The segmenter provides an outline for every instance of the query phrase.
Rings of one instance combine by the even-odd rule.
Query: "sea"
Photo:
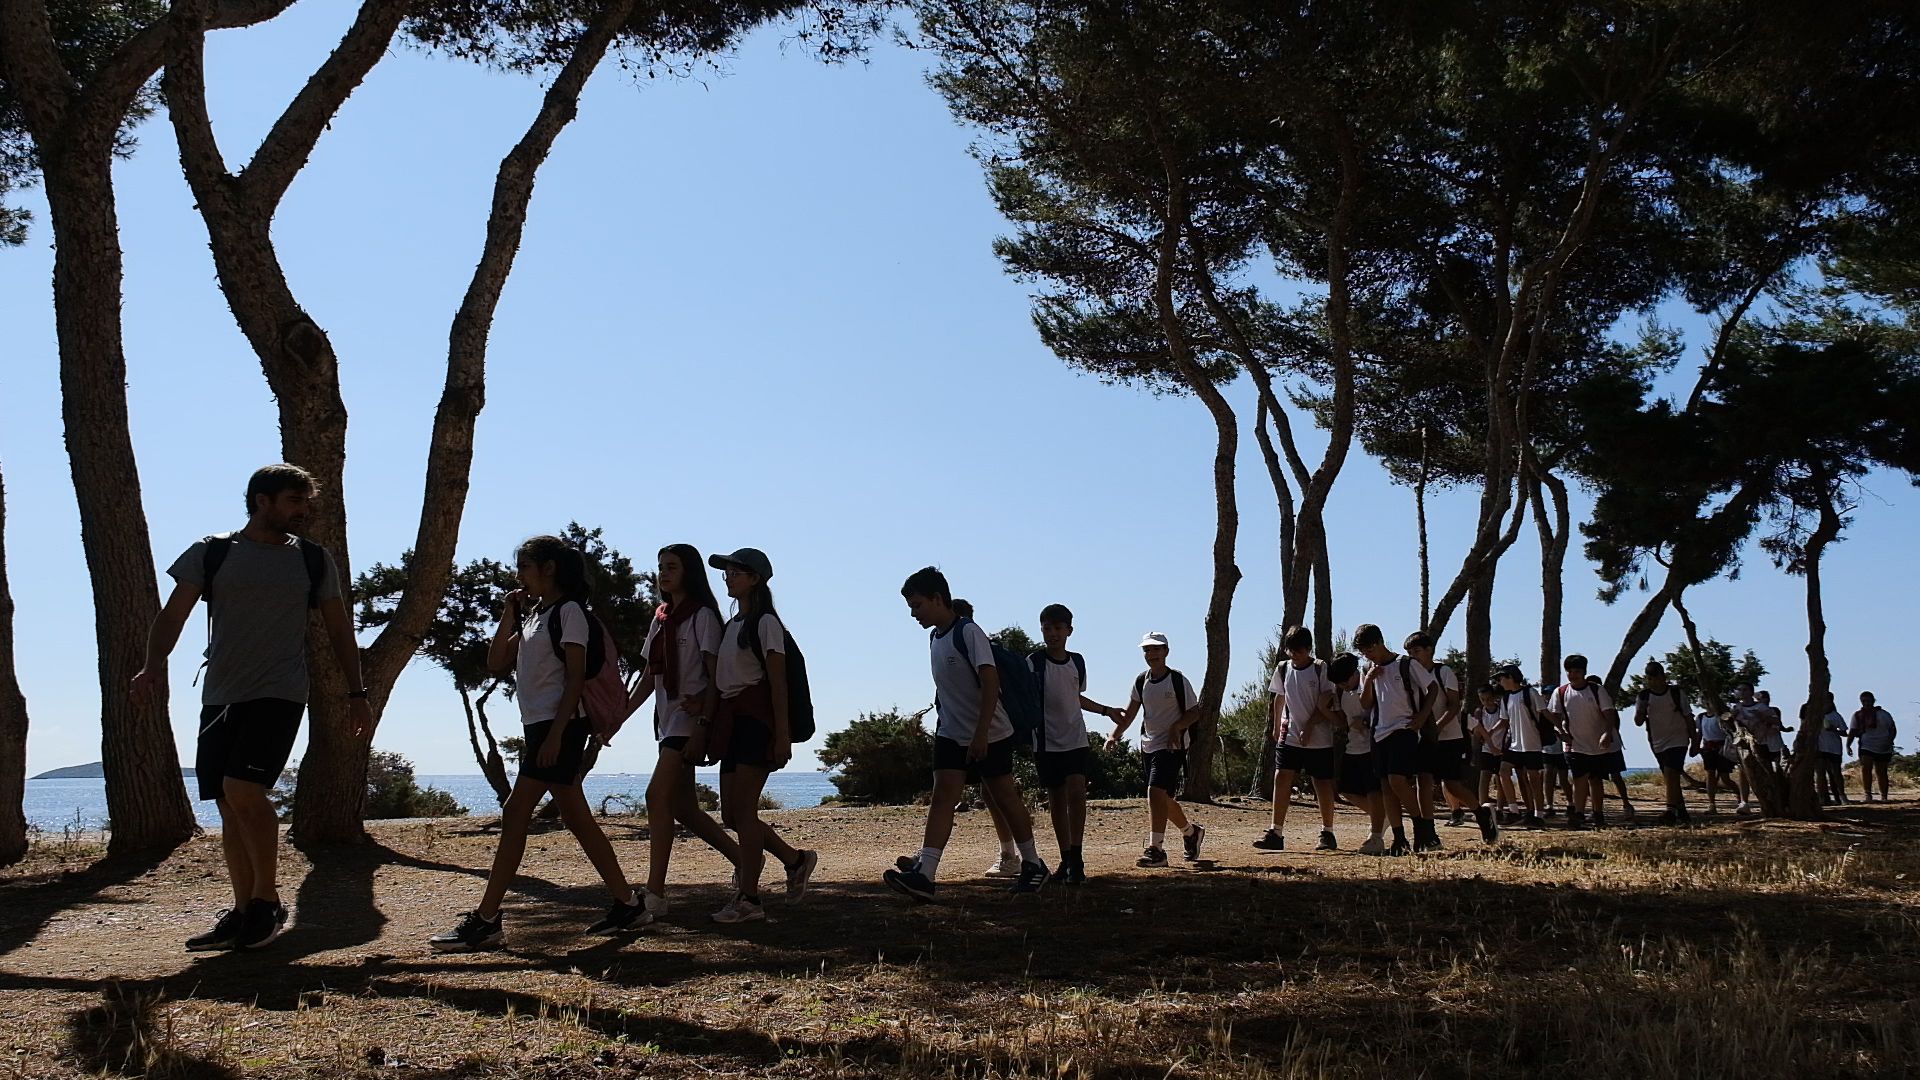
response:
[[[104,782],[101,778],[74,778],[66,779],[29,779],[25,785],[24,812],[29,825],[54,834],[66,830],[88,832],[103,829],[108,818]],[[837,792],[828,774],[821,771],[782,771],[770,775],[765,792],[785,808],[813,807]],[[416,783],[448,792],[474,815],[491,813],[497,809],[494,792],[483,776],[475,775],[416,775]],[[583,785],[588,801],[596,810],[611,796],[631,797],[637,806],[643,800],[650,773],[589,775]],[[218,826],[218,812],[213,801],[193,801],[196,818],[202,826]],[[718,773],[696,773],[698,781],[718,788]],[[190,776],[186,779],[189,795],[196,793]],[[609,806],[610,812],[624,812],[616,801]]]

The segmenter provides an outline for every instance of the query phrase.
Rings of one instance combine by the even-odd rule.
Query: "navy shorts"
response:
[[[1164,749],[1148,753],[1146,764],[1146,782],[1149,789],[1157,788],[1173,794],[1178,792],[1186,763],[1186,751],[1182,749]]]
[[[285,699],[263,698],[203,708],[196,747],[195,766],[197,784],[201,800],[224,799],[224,779],[230,777],[270,789],[275,785],[291,753],[306,705]]]
[[[582,777],[585,748],[591,732],[591,723],[584,717],[576,717],[563,728],[558,755],[552,765],[543,767],[536,764],[539,752],[555,721],[544,721],[524,725],[524,747],[521,757],[519,775],[538,781],[550,787],[569,787],[577,785]]]
[[[1503,758],[1517,769],[1532,770],[1538,770],[1546,767],[1546,756],[1543,751],[1508,751]]]
[[[1503,765],[1503,758],[1499,755],[1483,751],[1479,755],[1479,770],[1491,774],[1498,774]]]
[[[1417,753],[1418,772],[1443,782],[1459,780],[1466,761],[1467,739],[1421,741]]]
[[[1623,750],[1617,749],[1606,754],[1605,775],[1610,777],[1623,776],[1627,768]]]
[[[1036,771],[1043,787],[1051,788],[1063,787],[1070,777],[1076,775],[1084,777],[1090,774],[1091,750],[1086,745],[1072,749],[1037,752],[1035,756]]]
[[[1013,752],[1015,738],[1011,736],[988,744],[985,756],[978,761],[969,762],[967,745],[944,736],[935,736],[933,753],[933,767],[935,771],[963,771],[969,784],[1012,774]]]
[[[1842,754],[1838,752],[1819,751],[1820,757],[1825,763],[1837,765],[1841,763],[1842,759]]]
[[[733,773],[742,765],[771,772],[783,767],[785,763],[774,763],[772,751],[774,734],[770,723],[750,715],[735,713],[732,717],[732,725],[726,749],[720,760],[719,772],[723,775]]]
[[[1419,733],[1406,729],[1400,729],[1376,741],[1373,755],[1378,773],[1382,777],[1394,776],[1415,777],[1420,772]]]
[[[1337,778],[1345,748],[1337,746],[1322,748],[1304,748],[1282,744],[1279,748],[1277,771],[1289,771],[1306,774],[1315,780],[1325,781]]]
[[[1372,752],[1357,754],[1344,754],[1341,763],[1338,785],[1338,791],[1342,794],[1357,796],[1371,795],[1379,791],[1381,786]]]
[[[1655,757],[1662,772],[1679,772],[1683,771],[1687,754],[1687,748],[1683,746],[1655,751]]]
[[[1873,751],[1862,748],[1860,752],[1861,758],[1866,761],[1883,765],[1890,763],[1893,756],[1892,751],[1882,752]]]
[[[1568,755],[1569,772],[1576,778],[1603,777],[1608,773],[1609,754],[1596,754],[1573,753]]]

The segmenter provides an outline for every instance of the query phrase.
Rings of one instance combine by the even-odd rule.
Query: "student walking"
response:
[[[1396,654],[1384,646],[1382,630],[1374,624],[1362,624],[1356,628],[1352,644],[1371,665],[1363,677],[1363,704],[1374,713],[1374,757],[1382,779],[1382,798],[1394,841],[1387,854],[1396,856],[1439,848],[1439,838],[1417,790],[1420,733],[1427,720],[1429,704],[1437,686],[1434,676],[1410,657]],[[1415,847],[1408,848],[1402,820],[1403,812],[1413,816]]]
[[[1725,722],[1721,716],[1710,711],[1703,711],[1696,717],[1700,740],[1698,751],[1706,777],[1706,784],[1710,813],[1717,813],[1718,792],[1725,787],[1737,792],[1736,814],[1745,814],[1748,809],[1748,791],[1744,772],[1737,770],[1737,751],[1730,743]]]
[[[1817,794],[1823,804],[1844,804],[1850,801],[1846,795],[1843,767],[1843,754],[1846,736],[1849,730],[1847,722],[1839,713],[1834,695],[1830,691],[1817,708],[1809,710],[1809,715],[1803,717],[1803,723],[1817,722],[1819,726],[1819,766],[1816,772]]]
[[[999,844],[999,853],[995,861],[986,868],[983,875],[989,878],[1013,879],[1018,877],[1022,862],[1009,824],[996,802],[986,797],[983,790],[982,801],[992,822]],[[974,606],[967,600],[956,596],[951,605],[959,619],[973,621],[975,617]],[[905,869],[910,867],[915,859],[904,856],[895,863]]]
[[[1452,802],[1473,808],[1483,841],[1491,843],[1498,839],[1498,826],[1491,811],[1474,798],[1474,792],[1463,782],[1462,773],[1467,767],[1469,743],[1463,718],[1464,709],[1459,676],[1447,665],[1436,660],[1433,639],[1423,631],[1416,631],[1402,642],[1406,654],[1434,677],[1436,690],[1431,696],[1418,750],[1418,793],[1428,821],[1434,821],[1440,794],[1443,790]],[[1441,843],[1436,831],[1429,839],[1430,849],[1440,849]]]
[[[1206,832],[1202,825],[1189,821],[1176,797],[1185,768],[1189,729],[1198,722],[1203,708],[1191,683],[1183,674],[1166,665],[1170,647],[1166,634],[1149,631],[1140,644],[1149,669],[1136,678],[1130,701],[1109,740],[1109,748],[1122,744],[1125,731],[1142,712],[1141,749],[1146,756],[1150,828],[1148,844],[1135,865],[1143,867],[1165,867],[1169,863],[1164,847],[1165,830],[1169,822],[1181,833],[1185,860],[1198,861]]]
[[[1519,667],[1509,665],[1497,674],[1504,697],[1502,708],[1510,748],[1504,756],[1516,771],[1520,796],[1525,810],[1524,825],[1533,829],[1545,828],[1542,814],[1545,755],[1542,748],[1552,727],[1546,703],[1537,690],[1527,684]]]
[[[1358,656],[1343,654],[1328,662],[1326,675],[1335,688],[1335,706],[1343,722],[1346,736],[1337,788],[1339,794],[1368,815],[1370,830],[1369,836],[1359,849],[1361,855],[1383,856],[1388,852],[1384,841],[1385,815],[1380,776],[1375,760],[1372,710],[1364,704]]]
[[[1041,722],[1036,732],[1035,763],[1040,782],[1048,790],[1049,808],[1060,858],[1053,880],[1066,884],[1081,884],[1087,879],[1082,851],[1091,751],[1083,711],[1119,722],[1126,714],[1122,708],[1102,705],[1086,696],[1087,674],[1085,658],[1065,648],[1073,631],[1073,614],[1064,604],[1050,604],[1040,612],[1039,621],[1044,647],[1028,656],[1029,664],[1040,684]]]
[[[1888,768],[1894,752],[1897,730],[1894,720],[1886,710],[1877,706],[1875,694],[1863,691],[1860,695],[1861,708],[1855,712],[1848,736],[1849,751],[1858,742],[1864,799],[1871,803],[1874,779],[1878,777],[1882,802],[1890,801]]]
[[[979,626],[955,613],[950,585],[940,570],[930,566],[911,574],[900,590],[912,617],[929,632],[930,658],[936,693],[937,720],[932,764],[934,784],[920,855],[908,865],[884,871],[886,884],[917,902],[934,899],[939,865],[951,835],[956,808],[967,784],[977,782],[1005,816],[1024,864],[1010,891],[1021,893],[1040,892],[1049,873],[1035,846],[1031,821],[1012,776],[1014,729],[1000,696],[1001,681],[990,639]]]
[[[719,700],[710,730],[708,754],[719,758],[722,822],[735,831],[739,852],[734,879],[735,897],[710,916],[715,923],[732,924],[765,918],[759,886],[766,855],[773,855],[785,869],[785,893],[790,902],[803,898],[818,861],[816,852],[792,848],[760,814],[760,801],[768,776],[790,762],[793,743],[790,684],[795,675],[787,629],[777,613],[769,583],[774,571],[767,556],[756,548],[741,548],[728,555],[710,555],[709,565],[723,573],[726,591],[737,611],[722,629],[714,670]]]
[[[1588,680],[1586,656],[1572,653],[1564,661],[1566,680],[1549,698],[1549,709],[1562,734],[1568,752],[1567,763],[1573,778],[1573,797],[1569,807],[1568,828],[1586,829],[1590,810],[1592,827],[1605,828],[1604,791],[1612,754],[1619,749],[1619,718],[1610,694],[1603,685]]]
[[[1690,824],[1682,789],[1685,763],[1689,748],[1698,744],[1699,735],[1689,703],[1680,688],[1668,680],[1664,666],[1658,660],[1649,660],[1645,667],[1644,686],[1638,695],[1635,716],[1636,726],[1645,728],[1650,748],[1661,771],[1665,789],[1666,811],[1657,821],[1663,825]]]
[[[501,905],[522,861],[532,815],[549,792],[564,821],[615,900],[605,917],[589,926],[586,933],[615,933],[636,927],[645,916],[644,904],[629,884],[580,787],[584,754],[592,729],[582,703],[590,646],[599,644],[587,606],[588,590],[584,553],[556,536],[537,536],[521,544],[515,556],[520,587],[507,595],[488,654],[488,668],[498,676],[512,670],[525,736],[519,774],[502,811],[500,839],[479,904],[449,930],[430,937],[429,946],[439,952],[460,952],[497,947],[505,941]]]
[[[1322,824],[1318,850],[1338,850],[1333,830],[1337,779],[1345,742],[1345,717],[1335,709],[1335,686],[1329,677],[1326,664],[1313,658],[1313,635],[1306,627],[1296,626],[1285,630],[1281,643],[1284,656],[1271,678],[1271,720],[1278,750],[1276,776],[1273,789],[1272,824],[1263,837],[1253,843],[1258,850],[1284,851],[1283,831],[1295,782],[1302,771],[1311,778]]]
[[[1508,737],[1505,719],[1501,709],[1502,694],[1498,686],[1484,685],[1477,690],[1477,704],[1469,718],[1470,736],[1479,749],[1476,798],[1479,806],[1489,811],[1498,824],[1511,824],[1515,797],[1511,768],[1505,758]],[[1492,804],[1497,796],[1499,804]]]
[[[222,847],[234,902],[209,929],[185,942],[189,952],[261,948],[277,938],[289,919],[277,889],[278,822],[268,797],[291,752],[308,700],[307,632],[312,611],[318,611],[348,690],[350,736],[370,740],[374,729],[356,643],[332,555],[303,536],[317,492],[312,475],[294,465],[276,464],[255,470],[246,487],[247,523],[240,531],[207,537],[193,544],[168,567],[176,586],[150,628],[144,667],[132,678],[128,693],[134,706],[144,711],[166,687],[166,663],[195,604],[204,597],[208,608],[207,660],[195,760],[199,798],[216,802],[222,825]]]

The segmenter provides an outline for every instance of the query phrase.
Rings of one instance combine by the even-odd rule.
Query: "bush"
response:
[[[828,733],[818,753],[819,760],[834,771],[831,777],[842,801],[853,804],[912,804],[931,791],[932,736],[924,729],[918,715],[901,715],[897,710],[862,715],[844,730]]]
[[[695,789],[696,803],[701,810],[711,813],[719,812],[721,808],[721,796],[717,789],[703,782],[698,782]],[[784,804],[763,791],[758,801],[758,809],[763,811],[784,809]]]
[[[1213,779],[1216,791],[1241,792],[1250,791],[1271,722],[1271,696],[1263,682],[1248,682],[1232,700],[1219,717],[1217,729],[1220,747],[1213,760]]]
[[[369,759],[364,817],[368,820],[408,818],[465,816],[469,811],[449,793],[433,787],[422,788],[416,783],[413,764],[397,752],[373,751]],[[282,821],[290,816],[297,777],[297,763],[285,771],[270,794],[270,799]]]

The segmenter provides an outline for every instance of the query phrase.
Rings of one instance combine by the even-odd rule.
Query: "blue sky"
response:
[[[808,653],[821,720],[828,731],[866,710],[922,707],[931,697],[924,642],[896,591],[913,568],[939,563],[989,626],[1026,624],[1050,601],[1073,607],[1096,698],[1124,695],[1146,629],[1172,635],[1174,663],[1199,678],[1213,525],[1211,422],[1198,402],[1110,387],[1071,372],[1036,341],[1024,288],[1001,273],[989,245],[1003,231],[961,130],[922,79],[926,56],[882,45],[865,65],[824,67],[769,32],[750,40],[720,75],[637,82],[607,65],[539,178],[524,246],[495,324],[460,558],[507,557],[520,539],[579,518],[641,562],[669,541],[722,550],[753,544],[773,557],[778,603]],[[357,567],[395,558],[414,536],[428,429],[442,379],[448,323],[478,251],[495,166],[537,107],[538,83],[397,49],[347,104],[288,196],[275,235],[297,295],[334,338],[351,419],[346,495]],[[131,413],[157,572],[195,537],[238,526],[247,472],[280,457],[273,400],[217,289],[205,241],[164,120],[143,127],[138,155],[118,167]],[[31,710],[30,772],[99,758],[91,605],[60,421],[45,215],[26,248],[0,252],[0,322],[9,330],[0,378],[0,456],[6,471],[19,667]],[[1829,644],[1842,701],[1872,688],[1911,734],[1920,696],[1909,677],[1888,678],[1901,602],[1920,502],[1902,479],[1879,475],[1827,568]],[[1419,600],[1412,496],[1356,452],[1330,503],[1337,626],[1378,621],[1393,638],[1413,627]],[[215,126],[236,166],[345,27],[345,10],[306,3],[267,27],[215,36],[207,58]],[[1780,702],[1798,702],[1805,686],[1803,590],[1753,551],[1739,580],[1708,583],[1690,596],[1703,630],[1761,654]],[[1234,683],[1256,677],[1256,654],[1279,615],[1274,503],[1249,430],[1241,452],[1241,583],[1234,610]],[[376,740],[431,773],[474,771],[456,696],[437,669],[417,661],[400,680]],[[1501,568],[1494,641],[1498,653],[1537,656],[1539,563],[1531,524]],[[1610,658],[1639,598],[1603,607],[1576,544],[1569,561],[1565,646]],[[1455,569],[1472,530],[1473,494],[1441,492],[1430,507],[1437,590]],[[174,732],[190,758],[198,691],[189,685],[205,637],[196,618],[174,654]],[[647,771],[654,756],[639,726],[606,753],[603,771]],[[1654,640],[1663,653],[1681,633],[1671,617]],[[1627,739],[1630,759],[1651,763],[1642,739]]]

